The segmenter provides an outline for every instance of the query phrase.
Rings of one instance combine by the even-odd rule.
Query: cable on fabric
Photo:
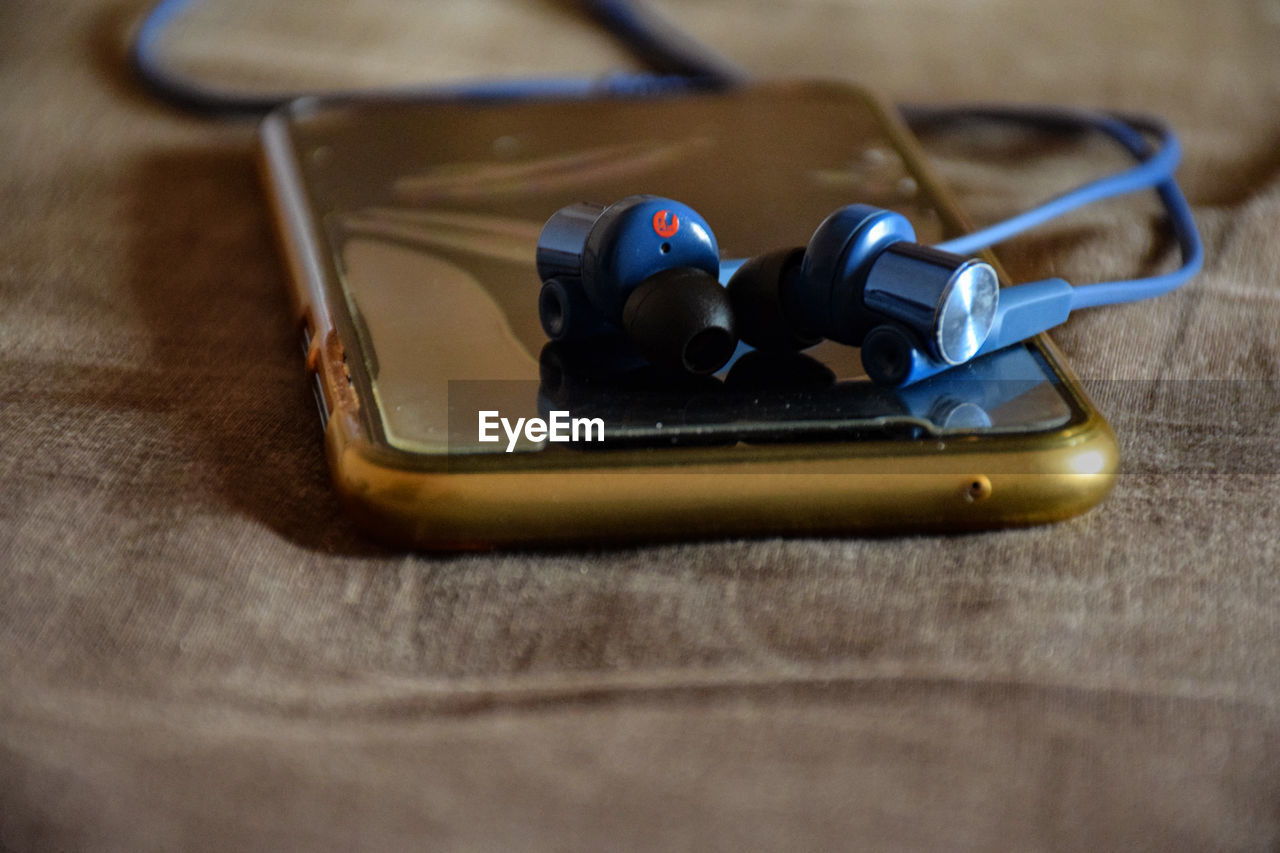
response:
[[[355,89],[332,92],[296,92],[244,93],[212,86],[168,68],[161,57],[160,41],[193,0],[160,0],[143,19],[129,47],[129,61],[139,81],[158,99],[187,111],[212,116],[258,117],[299,97],[328,95],[350,97],[420,96],[442,100],[467,101],[650,96],[684,91],[722,88],[730,84],[731,65],[710,55],[697,57],[695,42],[685,45],[678,32],[649,14],[617,0],[583,0],[588,11],[659,73],[612,73],[596,77],[580,76],[468,81],[442,86],[408,86],[367,90]]]
[[[936,248],[959,254],[969,254],[1004,241],[1094,202],[1142,190],[1155,189],[1161,198],[1182,254],[1182,266],[1169,274],[1079,286],[1073,292],[1073,309],[1149,298],[1175,289],[1201,270],[1204,258],[1202,243],[1190,207],[1173,177],[1182,152],[1176,136],[1165,123],[1153,117],[1129,116],[1046,107],[1001,107],[986,105],[951,107],[898,105],[906,122],[916,127],[944,121],[977,120],[1011,122],[1051,130],[1094,130],[1113,138],[1140,162],[1134,167],[1073,189],[1025,212],[972,233],[940,244]],[[586,0],[599,18],[605,8],[623,23],[609,29],[643,59],[647,57],[651,44],[678,35],[678,47],[672,50],[683,62],[698,56],[716,57],[709,66],[693,65],[701,75],[718,75],[727,85],[746,82],[750,76],[732,64],[725,65],[709,48],[691,39],[651,10],[638,11],[624,0]],[[1155,136],[1160,142],[1153,148],[1144,134]],[[736,260],[731,262],[733,270],[742,263]]]
[[[1009,239],[1087,205],[1104,199],[1151,188],[1159,193],[1182,253],[1182,267],[1168,274],[1075,287],[1073,309],[1143,299],[1175,289],[1203,267],[1203,247],[1190,209],[1173,176],[1181,151],[1173,131],[1154,118],[1037,107],[941,107],[902,105],[900,110],[908,123],[918,127],[945,122],[981,120],[1011,122],[1049,130],[1094,130],[1113,138],[1139,161],[1138,165],[1073,189],[1027,211],[967,235],[937,244],[938,249],[967,255]],[[668,22],[644,0],[580,0],[584,10],[653,70],[667,76],[647,74],[616,74],[600,78],[564,77],[477,81],[444,87],[411,87],[332,93],[347,96],[415,95],[457,101],[646,96],[693,90],[733,87],[750,81],[750,74]],[[260,115],[307,93],[243,94],[213,87],[167,69],[160,57],[159,40],[192,0],[161,0],[145,17],[130,47],[130,61],[141,82],[158,98],[184,109],[210,115]],[[1145,135],[1155,136],[1160,143],[1153,147]]]
[[[1100,132],[1119,143],[1140,165],[1078,187],[1025,212],[969,234],[937,244],[935,248],[957,254],[970,254],[1008,239],[1082,207],[1107,198],[1153,188],[1160,195],[1182,255],[1182,266],[1170,273],[1142,278],[1075,286],[1072,309],[1141,300],[1166,293],[1186,282],[1203,268],[1203,246],[1189,206],[1173,177],[1182,153],[1176,136],[1164,122],[1145,116],[1127,116],[1065,109],[977,105],[969,107],[902,107],[904,115],[917,127],[944,122],[1000,121],[1018,123],[1045,130],[1090,130]],[[1154,147],[1146,135],[1159,140]]]
[[[649,68],[657,72],[679,75],[702,81],[714,86],[725,87],[747,83],[753,78],[749,72],[722,56],[707,45],[694,39],[653,10],[645,0],[583,0],[584,9]]]

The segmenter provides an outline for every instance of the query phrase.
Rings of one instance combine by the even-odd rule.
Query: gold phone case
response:
[[[532,407],[557,398],[537,320],[533,244],[540,221],[565,202],[589,198],[603,202],[641,190],[683,199],[725,233],[721,248],[740,257],[805,241],[824,211],[859,200],[905,211],[926,243],[967,229],[967,223],[928,168],[916,142],[895,114],[862,90],[834,84],[783,84],[717,94],[638,100],[447,104],[400,101],[300,101],[270,116],[262,126],[262,163],[322,411],[326,450],[337,490],[359,522],[381,538],[413,546],[444,549],[556,543],[646,541],[694,537],[984,528],[1064,519],[1097,504],[1111,488],[1119,460],[1114,436],[1044,335],[995,361],[886,402],[859,376],[847,348],[823,345],[812,360],[834,379],[817,391],[730,389],[732,374],[710,392],[680,397],[670,412],[683,422],[663,424],[662,408],[636,413],[644,398],[586,383],[567,399],[619,415],[627,441],[603,449],[521,445],[517,452],[488,452],[466,433],[478,407]]]

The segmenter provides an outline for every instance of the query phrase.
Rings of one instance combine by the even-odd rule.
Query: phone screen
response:
[[[640,192],[672,197],[691,205],[710,222],[726,261],[806,242],[823,217],[855,201],[890,208],[909,217],[922,243],[938,242],[960,227],[902,138],[872,103],[843,88],[773,88],[729,96],[498,104],[304,103],[293,107],[290,136],[311,219],[329,255],[356,333],[381,432],[392,447],[418,454],[540,453],[585,450],[597,436],[560,443],[520,434],[510,441],[496,423],[554,419],[559,413],[603,425],[603,445],[737,444],[1039,432],[1061,428],[1079,414],[1037,346],[1022,343],[903,390],[880,389],[864,377],[856,348],[826,342],[793,356],[767,356],[743,346],[716,376],[683,379],[654,373],[611,339],[570,346],[549,344],[538,320],[535,248],[541,226],[556,209],[579,200],[606,203]]]

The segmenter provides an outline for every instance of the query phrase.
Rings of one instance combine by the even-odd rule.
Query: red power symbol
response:
[[[664,238],[669,238],[674,236],[678,232],[680,224],[678,216],[664,209],[657,212],[654,216],[652,222],[653,229],[658,236]]]

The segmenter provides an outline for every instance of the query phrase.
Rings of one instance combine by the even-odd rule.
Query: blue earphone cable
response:
[[[1202,269],[1204,261],[1204,248],[1190,206],[1176,181],[1171,176],[1154,187],[1163,202],[1182,255],[1182,264],[1178,269],[1166,274],[1127,280],[1117,280],[1073,287],[1072,310],[1146,299],[1167,293],[1185,283]],[[1128,139],[1122,134],[1114,134],[1114,138],[1139,157],[1140,146],[1146,144],[1141,135],[1130,130]]]
[[[469,81],[443,86],[409,86],[368,90],[355,89],[329,93],[311,91],[248,94],[213,87],[167,68],[158,49],[163,35],[193,0],[160,0],[142,21],[129,48],[129,60],[137,77],[155,97],[185,110],[206,115],[257,117],[299,97],[333,95],[387,97],[393,95],[415,95],[455,101],[550,99],[647,96],[682,91],[721,88],[726,85],[727,64],[685,65],[679,61],[684,54],[675,41],[662,57],[656,47],[646,49],[646,55],[661,63],[656,70],[671,69],[669,73],[611,73],[595,78],[578,76]],[[631,33],[646,44],[658,39],[657,23],[638,13],[624,15],[626,3],[587,0],[586,6],[617,34]],[[651,33],[646,40],[640,32]]]
[[[1039,107],[995,107],[991,106],[945,107],[898,105],[908,124],[919,125],[959,119],[1011,122],[1047,129],[1097,131],[1109,136],[1131,153],[1140,163],[1128,170],[1090,182],[1011,218],[935,247],[958,254],[970,254],[1004,241],[1082,207],[1109,198],[1154,188],[1162,199],[1182,255],[1182,266],[1168,274],[1074,287],[1072,309],[1145,299],[1175,289],[1201,270],[1204,258],[1203,247],[1190,207],[1173,177],[1182,153],[1176,136],[1166,124],[1154,118]],[[661,16],[626,0],[584,0],[589,10],[641,59],[668,72],[689,74],[731,86],[747,82],[751,76],[663,20]],[[1144,134],[1155,136],[1160,143],[1153,148]],[[734,260],[729,267],[735,270],[742,262]],[[670,46],[655,52],[653,45]]]
[[[1118,140],[1139,159],[1139,165],[1088,183],[1045,202],[1033,209],[974,232],[937,244],[934,248],[958,254],[970,254],[999,243],[1084,206],[1115,196],[1152,188],[1172,177],[1182,154],[1178,140],[1166,126],[1149,122],[1149,130],[1159,138],[1159,144],[1154,151],[1139,134],[1135,134],[1133,121],[1125,122],[1104,114],[1023,108],[1012,110],[982,106],[947,108],[947,113],[969,119],[992,120],[1027,123],[1042,128],[1052,123],[1073,129],[1086,128],[1098,130]],[[906,114],[914,117],[916,124],[925,123],[934,111],[925,112],[917,108]],[[1135,137],[1142,145],[1141,150],[1131,147]]]
[[[667,21],[643,0],[582,0],[583,8],[649,68],[657,72],[679,75],[722,87],[745,84],[750,81],[752,75],[705,44],[694,39]]]
[[[1107,198],[1154,188],[1162,199],[1182,255],[1182,266],[1169,273],[1143,278],[1074,286],[1072,309],[1146,299],[1175,289],[1201,270],[1204,259],[1203,246],[1189,205],[1173,177],[1182,152],[1176,136],[1166,124],[1151,117],[1110,115],[1103,113],[1047,108],[1010,108],[981,105],[970,107],[904,107],[904,115],[916,125],[955,120],[995,120],[1028,124],[1043,128],[1096,130],[1115,140],[1140,162],[1137,166],[1086,184],[1056,197],[1028,211],[982,229],[935,245],[938,249],[964,255],[990,247],[1082,207]],[[1147,133],[1159,141],[1154,147],[1147,137]]]
[[[1154,187],[1162,199],[1181,250],[1182,266],[1169,274],[1079,286],[1073,291],[1073,309],[1150,298],[1178,287],[1203,268],[1203,247],[1189,206],[1173,176],[1180,157],[1179,143],[1169,127],[1152,118],[1035,107],[900,107],[907,122],[918,125],[957,120],[1014,122],[1047,129],[1089,129],[1109,135],[1139,160],[1138,165],[1071,190],[1025,212],[972,233],[938,244],[936,248],[965,255],[1004,241],[1079,208],[1109,198]],[[746,72],[670,24],[641,0],[580,0],[585,10],[651,68],[662,74],[616,74],[598,78],[560,77],[462,83],[446,87],[406,87],[395,92],[462,101],[513,99],[636,96],[739,85],[751,79]],[[241,94],[211,87],[165,68],[158,48],[162,36],[192,0],[161,0],[144,19],[130,47],[130,60],[139,79],[158,98],[190,111],[218,115],[260,115],[306,93]],[[346,91],[339,94],[388,96],[386,88],[371,92]],[[1147,140],[1147,133],[1160,140],[1155,147]]]

